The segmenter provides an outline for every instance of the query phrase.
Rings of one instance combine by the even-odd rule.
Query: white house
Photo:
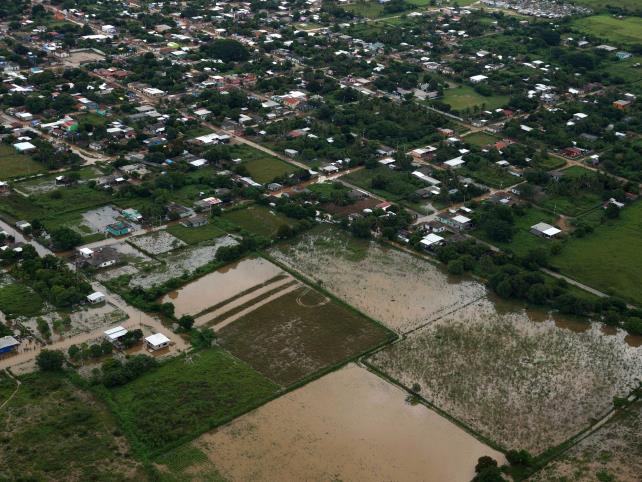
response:
[[[427,249],[431,249],[432,247],[437,246],[443,243],[444,238],[434,233],[430,233],[424,237],[420,242],[423,248]]]
[[[92,304],[97,304],[105,301],[106,299],[106,295],[101,292],[97,291],[92,293],[86,297],[87,301]]]
[[[105,331],[104,334],[105,338],[112,343],[117,341],[117,340],[129,332],[128,331],[127,329],[121,326],[117,326],[117,327],[112,328]]]
[[[487,79],[488,79],[488,77],[480,74],[481,75],[475,75],[470,77],[469,80],[473,83],[479,83]]]
[[[171,340],[161,333],[156,333],[145,338],[145,344],[147,348],[155,351],[169,346]]]
[[[537,223],[539,224],[531,226],[531,232],[536,235],[542,237],[550,239],[555,237],[561,233],[561,230],[544,222]]]

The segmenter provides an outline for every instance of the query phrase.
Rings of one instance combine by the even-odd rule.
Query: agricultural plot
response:
[[[298,286],[294,289],[279,293],[275,299],[255,309],[219,330],[219,344],[260,372],[282,386],[288,386],[322,369],[342,362],[379,345],[392,338],[392,334],[382,327],[368,320],[358,313],[328,298],[317,291],[305,286]]]
[[[618,18],[608,15],[598,15],[576,19],[572,22],[572,26],[582,33],[595,36],[610,42],[623,45],[633,45],[642,41],[642,18],[638,17],[630,17]]]
[[[442,269],[416,256],[391,248],[385,248],[378,244],[355,239],[343,232],[332,228],[322,227],[309,232],[295,242],[283,244],[271,250],[270,254],[277,260],[302,273],[356,308],[398,332],[404,333],[462,306],[474,301],[485,295],[485,288],[478,282],[449,277]]]
[[[154,256],[164,254],[187,245],[185,243],[165,230],[159,230],[146,234],[130,238],[129,243],[144,252]]]
[[[535,475],[532,480],[536,482],[541,482],[569,480],[583,480],[595,482],[608,481],[634,481],[642,472],[642,401],[638,401],[618,414],[603,427],[585,439]]]
[[[151,262],[143,266],[134,274],[128,280],[129,284],[147,289],[153,286],[162,284],[172,279],[188,274],[193,273],[195,270],[215,261],[218,249],[223,246],[230,246],[238,243],[232,236],[226,236],[216,239],[213,243],[179,250],[173,253],[167,253],[156,258],[161,262]]]
[[[463,111],[477,107],[477,108],[490,110],[502,107],[508,102],[509,96],[500,95],[490,96],[483,96],[475,91],[472,87],[466,86],[461,86],[449,89],[444,91],[443,102],[451,106],[454,111]]]
[[[524,448],[536,454],[561,443],[582,430],[611,409],[614,397],[626,396],[637,384],[637,379],[642,369],[642,348],[629,347],[624,341],[625,332],[607,336],[595,325],[581,334],[557,327],[553,321],[531,321],[542,317],[542,313],[499,311],[489,300],[482,300],[438,321],[404,340],[377,353],[369,362],[406,386],[419,383],[423,397],[478,432],[506,448]]]
[[[620,219],[609,221],[596,227],[593,233],[583,238],[570,238],[563,246],[562,253],[552,258],[551,263],[563,273],[588,285],[612,294],[623,297],[632,302],[642,304],[642,259],[639,252],[640,240],[642,233],[642,203],[638,202],[623,208]]]
[[[489,163],[475,169],[464,167],[457,171],[464,176],[468,176],[487,186],[504,189],[516,184],[522,182],[522,179],[511,174],[508,170]]]
[[[273,237],[278,231],[279,227],[283,225],[291,225],[293,224],[289,219],[282,215],[265,207],[256,205],[253,205],[246,208],[233,210],[226,212],[221,216],[219,221],[224,229],[231,226],[251,233],[269,238]]]
[[[198,279],[163,297],[162,302],[170,302],[174,304],[177,317],[187,314],[197,317],[204,315],[224,306],[228,306],[232,302],[259,289],[286,277],[285,272],[275,265],[262,258],[247,258],[221,268]]]
[[[407,403],[403,391],[363,368],[351,364],[275,400],[215,431],[204,434],[193,443],[219,470],[222,476],[234,480],[270,481],[303,480],[396,480],[434,482],[469,482],[474,474],[474,465],[480,456],[489,455],[502,462],[504,457],[426,407]]]
[[[0,478],[7,480],[81,480],[112,481],[140,479],[143,475],[141,466],[131,458],[127,441],[119,431],[109,411],[89,394],[78,389],[62,376],[38,373],[21,377],[22,384],[14,397],[0,412],[0,427],[3,447],[0,451]]]
[[[56,185],[56,177],[63,175],[68,175],[72,173],[79,176],[78,182],[82,184],[92,179],[99,177],[101,173],[95,167],[89,166],[79,169],[40,176],[15,183],[13,187],[23,193],[30,195],[46,193],[60,188],[60,185]]]
[[[186,441],[259,405],[274,395],[279,390],[277,386],[244,363],[220,349],[213,348],[171,360],[160,367],[125,385],[109,391],[112,408],[133,441],[135,448],[146,453],[158,453]]]
[[[42,172],[46,171],[43,165],[35,161],[30,157],[24,154],[20,154],[11,146],[0,142],[0,179],[5,181],[13,178],[33,175]]]
[[[179,239],[183,242],[191,245],[212,240],[221,236],[225,235],[225,232],[215,225],[211,223],[204,226],[187,228],[178,223],[167,228],[167,232]]]

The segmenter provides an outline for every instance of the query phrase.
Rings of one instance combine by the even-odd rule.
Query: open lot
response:
[[[21,377],[22,383],[15,396],[0,412],[0,426],[2,442],[0,453],[0,478],[7,480],[88,480],[100,481],[145,480],[140,467],[131,457],[127,440],[123,437],[109,411],[90,394],[75,387],[62,376],[38,373]]]
[[[623,45],[630,45],[642,42],[642,18],[638,17],[634,17],[616,18],[610,15],[598,15],[576,19],[571,24],[578,30],[583,33],[595,36],[608,41]]]
[[[275,235],[281,225],[289,225],[293,224],[289,219],[282,215],[265,207],[257,205],[253,205],[246,208],[232,210],[224,213],[220,219],[223,223],[223,228],[230,224],[251,233],[269,238]]]
[[[642,472],[642,405],[642,401],[638,401],[622,412],[618,414],[604,426],[574,447],[558,459],[548,465],[531,479],[536,482],[546,482],[560,480],[582,480],[594,482],[611,481],[635,481]]]
[[[479,456],[490,455],[501,462],[504,457],[424,406],[406,403],[403,391],[356,365],[350,365],[277,399],[217,430],[204,434],[193,444],[207,454],[223,476],[233,480],[273,481],[300,480],[330,481],[387,480],[435,482],[467,482],[474,476],[474,466]]]
[[[19,177],[31,175],[41,172],[46,171],[43,165],[33,160],[28,155],[20,154],[11,146],[0,142],[0,180],[7,180],[15,177]]]
[[[222,346],[260,372],[282,386],[288,386],[319,370],[351,358],[392,338],[392,334],[382,327],[370,321],[351,309],[331,300],[312,288],[300,286],[279,296],[219,330],[219,341]]]
[[[265,184],[283,176],[291,173],[295,171],[295,167],[279,159],[269,157],[265,157],[251,160],[242,163],[242,165],[246,167],[252,179],[262,184]]]
[[[460,87],[451,88],[444,91],[443,102],[449,105],[456,111],[463,111],[467,109],[472,109],[477,106],[484,109],[495,109],[503,106],[508,102],[509,96],[498,95],[494,96],[483,96],[475,91],[472,87],[466,86],[458,86]]]
[[[181,225],[182,224],[175,224],[167,228],[167,232],[184,242],[188,244],[197,244],[205,241],[209,241],[224,235],[224,231],[212,223],[208,223],[206,226],[194,227],[189,228]]]
[[[497,307],[490,300],[482,300],[449,315],[374,355],[369,362],[408,387],[419,382],[423,397],[480,433],[506,448],[524,448],[536,454],[561,443],[582,430],[610,410],[615,396],[624,397],[635,387],[642,368],[642,348],[630,346],[624,342],[625,332],[606,336],[596,324],[581,333],[560,327],[575,327],[563,319],[554,321],[542,311],[525,311],[521,305],[505,303]]]
[[[642,260],[639,249],[642,232],[642,202],[637,202],[622,209],[620,219],[609,221],[596,227],[593,233],[583,238],[571,238],[565,243],[561,254],[551,259],[551,263],[563,273],[588,285],[624,298],[632,302],[642,304]]]
[[[482,131],[478,131],[468,135],[461,139],[465,142],[474,145],[478,147],[483,147],[496,142],[500,139],[495,136]]]
[[[278,388],[275,384],[221,349],[212,348],[171,360],[132,382],[109,391],[112,407],[137,449],[147,453],[156,453],[186,441],[257,406],[275,394]]]
[[[6,315],[11,317],[22,316],[36,316],[43,310],[43,301],[40,296],[27,286],[16,282],[11,283],[0,287],[0,311]]]
[[[310,231],[293,243],[284,243],[271,250],[270,254],[277,260],[302,273],[353,306],[396,331],[402,333],[422,325],[433,319],[484,296],[485,288],[478,282],[449,276],[439,267],[413,255],[391,248],[385,248],[378,244],[356,239],[337,229],[321,227]]]

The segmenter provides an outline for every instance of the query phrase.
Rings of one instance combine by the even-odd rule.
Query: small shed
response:
[[[145,338],[145,344],[147,348],[155,351],[169,346],[171,340],[162,333],[155,333]]]

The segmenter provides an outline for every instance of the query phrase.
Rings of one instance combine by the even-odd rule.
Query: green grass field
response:
[[[490,163],[474,170],[463,167],[458,170],[459,173],[472,178],[487,186],[503,189],[523,181],[521,178],[511,175],[508,170]]]
[[[642,237],[642,202],[638,202],[622,210],[620,219],[611,221],[596,227],[594,232],[584,238],[572,238],[565,243],[561,254],[552,259],[552,264],[564,274],[607,293],[623,297],[632,302],[642,304],[642,258],[640,254],[640,241]]]
[[[499,138],[490,134],[481,131],[479,132],[475,132],[467,136],[463,137],[463,141],[469,144],[479,147],[483,147],[488,145],[493,144],[499,140]]]
[[[466,86],[455,87],[444,91],[443,102],[449,105],[456,111],[463,111],[467,109],[472,109],[476,106],[486,109],[493,109],[500,108],[508,102],[509,96],[498,95],[485,97],[476,92],[472,87]]]
[[[607,15],[597,15],[589,17],[579,18],[572,22],[572,26],[582,33],[589,34],[614,43],[624,45],[632,45],[642,42],[642,18],[638,17],[627,17],[620,19]]]
[[[38,315],[42,311],[43,305],[43,301],[38,294],[33,291],[28,287],[19,283],[12,283],[0,288],[0,309],[6,316],[23,316],[30,317]]]
[[[217,238],[224,235],[226,233],[214,224],[210,223],[204,226],[193,228],[188,228],[178,224],[168,227],[167,231],[188,244],[195,244]]]
[[[113,417],[104,405],[96,400],[92,395],[75,387],[63,375],[39,373],[21,376],[22,384],[14,397],[0,412],[1,451],[0,480],[68,480],[106,482],[115,482],[123,480],[145,480],[141,466],[130,457],[128,441],[120,434]]]
[[[594,12],[599,12],[606,9],[607,6],[610,6],[623,9],[639,10],[640,6],[639,0],[576,0],[574,3],[578,5],[585,6],[591,8]]]
[[[280,226],[285,224],[290,225],[294,224],[288,218],[265,207],[256,205],[253,205],[246,208],[233,210],[223,214],[219,219],[224,222],[220,225],[225,229],[229,223],[230,224],[251,233],[270,238],[276,234]]]
[[[369,18],[375,18],[383,16],[383,7],[384,6],[373,0],[370,1],[366,0],[362,0],[354,3],[343,6],[345,10],[353,13],[359,16]]]
[[[46,171],[43,165],[33,160],[28,155],[20,154],[11,146],[0,142],[0,180],[6,180],[17,177],[27,176]]]
[[[251,178],[257,182],[263,184],[269,183],[278,178],[296,171],[295,167],[279,159],[266,156],[266,157],[254,159],[248,161],[244,161],[241,165],[245,166],[249,173]]]
[[[220,349],[214,348],[191,354],[188,360],[184,357],[173,359],[160,367],[125,385],[109,391],[113,409],[136,446],[147,453],[159,453],[182,442],[186,442],[218,425],[224,423],[264,402],[274,395],[278,389],[276,385],[241,361]]]

